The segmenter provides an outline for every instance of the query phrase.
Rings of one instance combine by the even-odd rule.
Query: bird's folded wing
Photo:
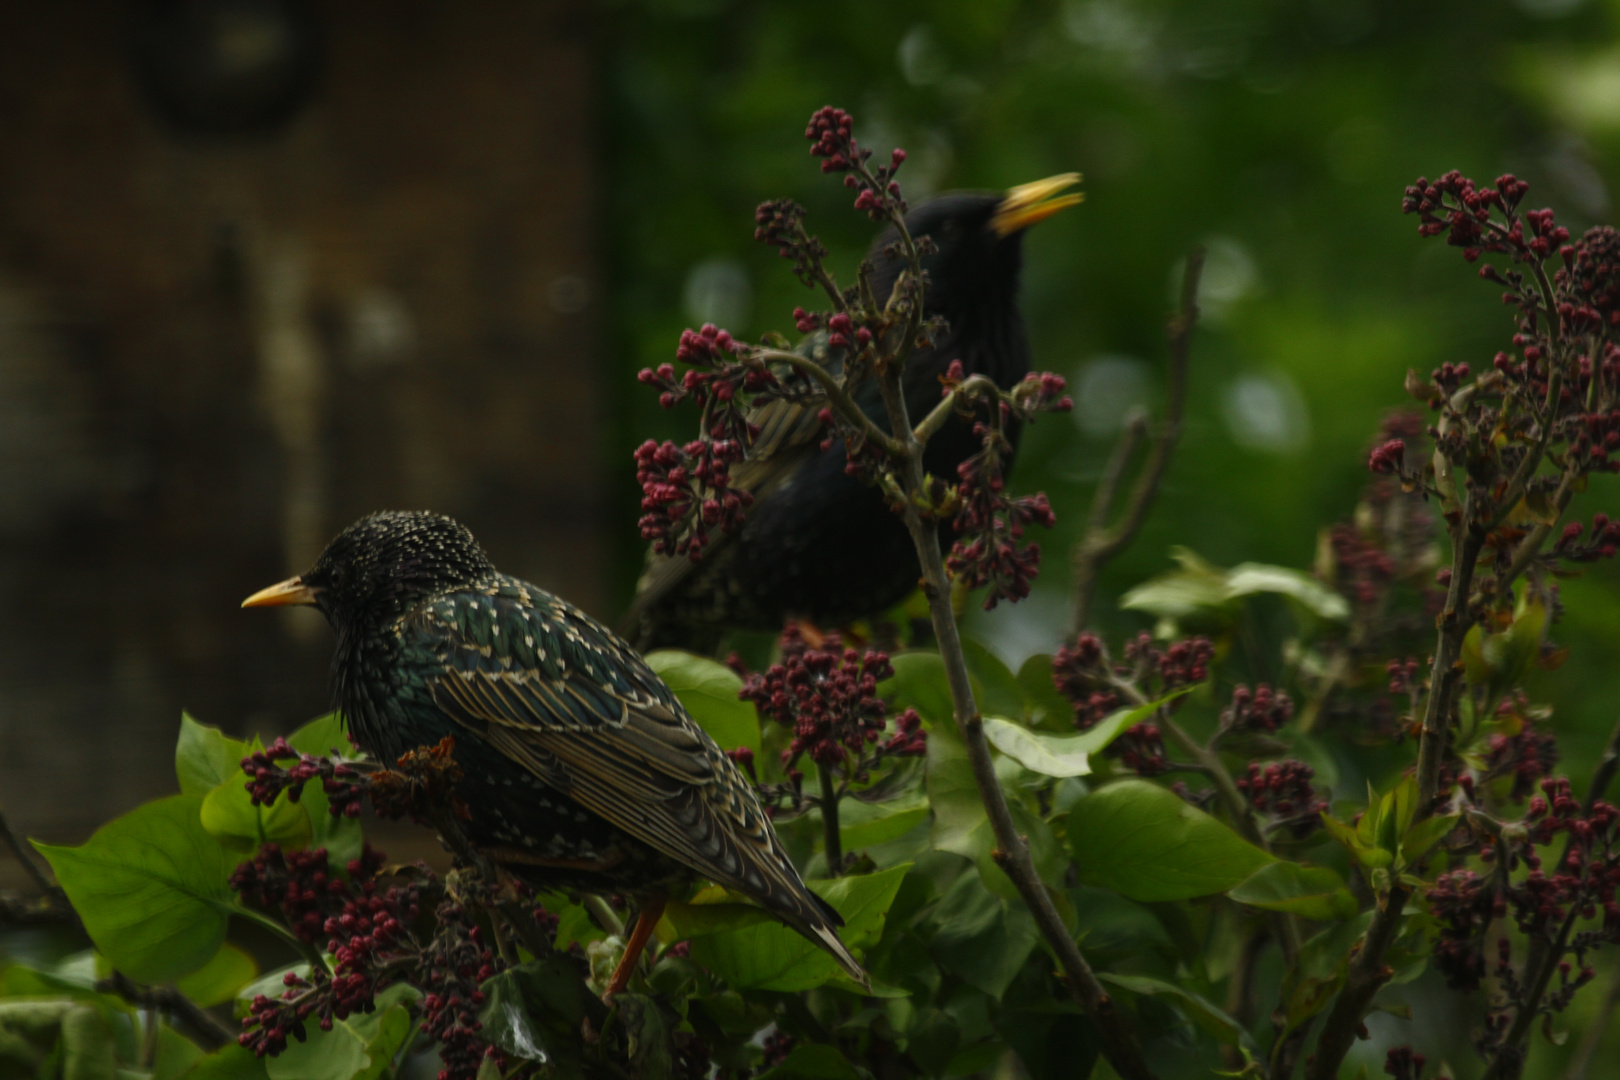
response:
[[[734,767],[708,737],[676,707],[641,693],[612,690],[573,674],[557,680],[535,670],[495,669],[465,662],[433,682],[434,700],[448,715],[578,803],[639,840],[715,881],[764,896],[783,891],[798,894],[797,875],[775,839],[757,802]]]

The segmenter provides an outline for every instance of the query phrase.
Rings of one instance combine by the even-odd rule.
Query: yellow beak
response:
[[[314,605],[319,590],[304,584],[301,577],[294,577],[285,581],[258,591],[242,602],[242,608],[297,605]]]
[[[1081,181],[1082,177],[1077,173],[1066,173],[1011,188],[995,210],[990,225],[1002,239],[1083,201],[1083,193],[1058,194]]]

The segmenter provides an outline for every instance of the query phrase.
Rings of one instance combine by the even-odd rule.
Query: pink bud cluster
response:
[[[713,441],[697,439],[681,447],[672,442],[645,441],[636,451],[637,479],[643,488],[642,511],[639,523],[642,537],[653,542],[655,552],[668,555],[685,555],[697,561],[710,540],[710,529],[732,532],[740,528],[746,511],[753,501],[752,493],[730,489],[730,465],[743,459],[744,449],[739,441],[728,439]]]
[[[1571,522],[1565,525],[1553,550],[1560,558],[1575,562],[1590,562],[1614,557],[1620,544],[1620,521],[1610,520],[1606,514],[1598,513],[1592,519],[1590,535],[1584,543],[1579,542],[1585,527],[1581,522]]]
[[[889,220],[905,214],[907,208],[894,177],[908,156],[903,149],[893,149],[889,164],[873,169],[867,166],[873,150],[861,148],[853,135],[853,119],[848,112],[828,105],[813,114],[804,135],[812,143],[811,154],[822,159],[822,172],[845,172],[845,186],[858,191],[855,208],[864,211],[874,220]]]
[[[914,710],[906,710],[896,718],[896,731],[887,739],[881,738],[888,721],[888,707],[877,695],[877,683],[894,675],[887,653],[844,648],[837,634],[827,636],[822,648],[812,647],[796,625],[790,625],[780,639],[781,659],[762,674],[749,675],[738,696],[754,703],[761,715],[792,729],[793,737],[781,758],[790,775],[799,756],[807,755],[821,767],[847,767],[857,780],[864,780],[870,767],[883,756],[919,756],[926,751],[926,735]]]
[[[1245,796],[1256,813],[1271,820],[1276,827],[1288,829],[1296,838],[1308,835],[1321,825],[1320,814],[1330,806],[1327,800],[1317,796],[1313,786],[1314,770],[1303,762],[1294,759],[1265,764],[1250,763],[1244,775],[1235,780],[1236,787]]]
[[[1090,633],[1081,633],[1072,646],[1061,647],[1053,657],[1053,677],[1055,686],[1073,705],[1075,727],[1082,731],[1089,730],[1121,707],[1121,699],[1118,693],[1109,687],[1107,657],[1101,639]]]
[[[1275,732],[1292,718],[1295,707],[1289,695],[1260,682],[1251,690],[1247,685],[1239,684],[1234,688],[1230,704],[1220,715],[1220,729],[1223,734],[1250,731]]]
[[[350,763],[332,757],[318,757],[300,752],[291,747],[284,738],[278,737],[273,743],[242,758],[240,765],[249,778],[246,788],[254,805],[271,805],[281,793],[285,792],[289,801],[297,803],[307,782],[319,778],[329,799],[329,811],[333,816],[359,817],[368,781],[367,775]],[[294,762],[286,767],[277,763],[284,761]]]

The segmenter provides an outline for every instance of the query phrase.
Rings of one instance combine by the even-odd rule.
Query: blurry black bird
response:
[[[791,618],[833,628],[881,613],[916,589],[921,571],[910,536],[877,489],[847,474],[842,440],[824,450],[815,408],[778,400],[758,409],[750,418],[762,429],[746,460],[731,468],[732,487],[751,492],[756,500],[738,534],[712,540],[698,562],[679,556],[651,555],[622,628],[644,652],[668,646],[712,653],[725,629],[778,630]],[[1080,200],[1079,194],[1064,194],[1080,177],[1066,173],[997,194],[965,193],[939,196],[909,212],[906,220],[913,237],[929,237],[937,251],[922,260],[929,279],[924,313],[945,319],[946,329],[929,348],[917,350],[909,357],[903,383],[909,414],[917,420],[941,400],[940,376],[958,359],[967,375],[983,374],[1008,390],[1030,371],[1030,350],[1017,299],[1025,229]],[[969,422],[954,417],[925,448],[924,466],[931,475],[954,479],[959,465],[981,448]],[[898,236],[892,227],[879,235],[872,246],[874,296],[887,297],[905,264],[902,257],[884,251]],[[799,349],[835,371],[842,366],[842,350],[830,350],[825,332],[806,339]],[[861,408],[886,428],[887,421],[876,384],[869,380],[856,395]],[[1015,422],[1007,431],[1015,449],[1020,434]]]
[[[363,518],[333,540],[308,572],[249,596],[243,607],[309,604],[321,609],[338,634],[333,676],[338,705],[355,743],[385,765],[417,747],[454,736],[454,758],[465,774],[457,791],[470,811],[469,839],[494,862],[537,885],[632,895],[642,913],[608,995],[621,989],[672,887],[700,877],[741,892],[824,949],[858,982],[867,977],[836,934],[840,916],[808,889],[779,842],[748,781],[629,645],[575,608],[542,589],[498,572],[466,528],[443,515],[388,511]]]

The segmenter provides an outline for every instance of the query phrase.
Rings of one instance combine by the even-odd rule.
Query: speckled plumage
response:
[[[699,562],[651,554],[624,627],[640,649],[679,647],[711,653],[725,629],[779,630],[787,619],[806,618],[828,629],[883,612],[916,588],[921,572],[909,533],[875,488],[846,474],[843,442],[821,450],[822,431],[812,409],[779,400],[750,417],[763,429],[747,459],[732,469],[732,486],[753,493],[756,501],[739,533],[711,542]],[[933,199],[907,216],[913,236],[930,236],[939,251],[924,262],[930,281],[925,307],[929,316],[942,316],[949,326],[932,348],[918,350],[909,358],[904,383],[909,413],[917,420],[941,400],[940,376],[958,359],[968,374],[985,374],[1008,389],[1030,371],[1028,337],[1016,302],[1023,231],[1000,237],[989,227],[1001,195],[959,194]],[[955,478],[957,466],[980,448],[969,423],[955,418],[925,448],[924,467],[933,475]],[[902,260],[883,251],[896,237],[891,228],[878,237],[872,247],[874,295],[886,296],[902,269]],[[799,349],[835,371],[842,367],[842,350],[827,350],[824,333],[808,338]],[[856,395],[861,408],[885,427],[888,423],[875,383],[867,382]],[[1007,432],[1016,450],[1019,434],[1015,423]]]
[[[502,866],[541,885],[648,896],[699,876],[742,892],[834,955],[858,980],[865,977],[833,930],[842,920],[805,886],[783,850],[747,779],[682,707],[671,691],[627,644],[576,608],[537,587],[498,572],[464,527],[438,514],[386,512],[365,517],[338,536],[300,581],[338,631],[333,680],[340,708],[358,745],[383,762],[452,734],[455,759],[466,774],[458,791],[470,810],[469,838]]]

